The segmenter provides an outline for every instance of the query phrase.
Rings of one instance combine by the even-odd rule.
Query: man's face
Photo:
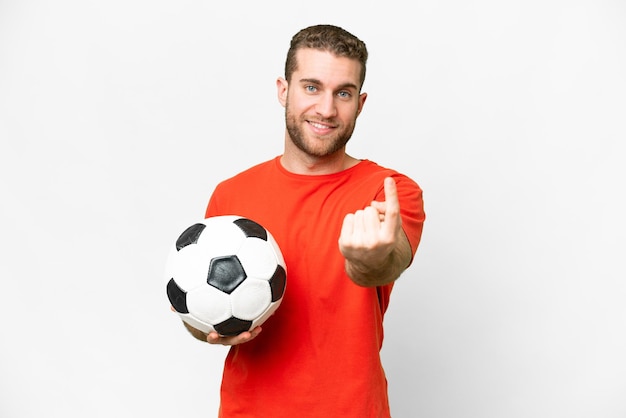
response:
[[[366,97],[365,93],[359,95],[361,64],[356,60],[336,56],[328,52],[311,49],[302,49],[297,52],[298,69],[293,73],[289,85],[283,80],[279,82],[279,97],[285,107],[286,127],[289,138],[299,150],[312,157],[324,157],[342,150],[352,135],[357,117],[361,110]]]

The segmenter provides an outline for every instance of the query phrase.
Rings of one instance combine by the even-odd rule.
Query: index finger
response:
[[[390,177],[389,177],[384,180],[385,203],[384,201],[384,219],[381,226],[383,231],[390,236],[396,233],[401,224],[400,213],[400,208],[396,184],[394,180]]]
[[[384,188],[386,208],[386,214],[389,214],[389,212],[399,212],[399,202],[396,184],[394,179],[390,177],[386,177],[384,181]]]

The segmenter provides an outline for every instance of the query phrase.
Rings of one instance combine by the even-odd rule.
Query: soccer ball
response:
[[[279,307],[285,291],[287,274],[286,267],[281,251],[270,232],[256,222],[240,216],[215,216],[203,220],[187,228],[174,243],[167,258],[166,269],[167,295],[173,308],[184,321],[193,327],[207,333],[215,331],[224,336],[236,335],[262,324]]]

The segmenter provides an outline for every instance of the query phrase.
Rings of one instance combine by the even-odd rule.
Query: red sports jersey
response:
[[[221,392],[220,417],[294,418],[299,417],[383,418],[390,416],[387,392],[387,380],[379,357],[383,341],[383,317],[388,305],[393,284],[369,288],[356,286],[344,271],[344,259],[337,244],[344,216],[370,205],[372,200],[384,200],[384,178],[391,175],[396,181],[401,210],[402,226],[415,253],[420,240],[424,218],[422,191],[410,178],[366,160],[342,172],[315,176],[293,174],[285,170],[277,157],[241,173],[219,184],[214,191],[206,211],[206,217],[222,215],[240,215],[258,222],[271,232],[283,252],[287,267],[287,287],[282,303],[275,314],[263,325],[263,332],[252,341],[232,347],[225,362]]]

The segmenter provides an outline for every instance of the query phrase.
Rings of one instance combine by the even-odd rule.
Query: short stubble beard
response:
[[[352,135],[355,127],[355,120],[349,125],[331,137],[328,137],[325,147],[321,148],[315,148],[306,140],[306,136],[301,124],[307,123],[304,117],[299,118],[290,112],[289,100],[285,107],[285,118],[286,128],[289,136],[294,145],[303,152],[310,156],[317,157],[324,157],[335,153],[345,147]]]

